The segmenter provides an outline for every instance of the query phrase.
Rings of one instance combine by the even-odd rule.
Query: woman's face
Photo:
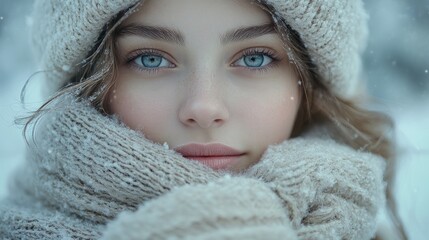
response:
[[[214,169],[237,171],[243,170],[258,161],[269,145],[276,144],[290,137],[300,102],[300,95],[298,79],[290,63],[282,41],[275,31],[270,16],[259,7],[245,0],[180,0],[146,0],[139,11],[130,16],[121,26],[116,35],[116,47],[119,60],[117,82],[111,93],[108,101],[110,110],[131,128],[142,132],[149,139],[155,142],[167,144],[190,160],[196,160]]]

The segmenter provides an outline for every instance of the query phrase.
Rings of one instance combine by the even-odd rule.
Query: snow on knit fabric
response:
[[[175,189],[161,197],[142,206],[134,213],[128,212],[122,213],[117,220],[109,224],[102,239],[168,239],[172,237],[180,239],[189,239],[190,235],[194,239],[297,239],[296,233],[291,227],[290,222],[279,198],[263,182],[248,178],[240,177],[225,177],[204,185],[190,185]],[[169,219],[161,224],[160,219]]]
[[[365,49],[368,32],[367,22],[368,18],[363,6],[363,2],[359,0],[354,1],[340,0],[303,0],[299,1],[279,0],[258,0],[258,1],[267,3],[275,9],[274,18],[284,19],[287,24],[299,34],[315,65],[317,66],[319,74],[323,77],[324,84],[335,93],[343,97],[352,97],[358,89],[358,86],[361,68],[361,55]]]
[[[22,191],[23,196],[29,195],[33,198],[49,208],[54,212],[57,211],[96,223],[105,223],[124,210],[134,210],[138,204],[162,194],[178,186],[191,183],[204,183],[220,175],[205,166],[185,159],[175,152],[145,139],[142,135],[117,122],[117,120],[101,115],[87,103],[77,102],[68,97],[60,102],[42,119],[36,133],[36,141],[30,148],[27,165],[17,175],[14,191]]]
[[[214,171],[198,163],[185,159],[175,152],[161,145],[150,142],[139,133],[128,128],[114,118],[100,114],[85,101],[77,100],[73,97],[66,97],[53,106],[38,125],[35,141],[29,148],[27,162],[14,176],[11,188],[11,195],[0,203],[0,235],[6,239],[99,239],[101,235],[105,239],[238,239],[242,238],[251,239],[369,239],[375,235],[377,210],[383,205],[383,160],[368,153],[359,152],[328,139],[314,138],[297,138],[269,148],[260,161],[246,172],[232,175]]]
[[[298,230],[298,236],[302,239],[369,239],[373,237],[376,229],[376,222],[374,217],[384,201],[382,177],[385,164],[383,160],[371,154],[356,151],[346,146],[340,145],[330,139],[308,138],[297,138],[269,148],[258,164],[249,169],[247,175],[258,178],[268,184],[286,204],[293,227]]]
[[[140,1],[136,0],[117,0],[113,1],[97,0],[86,1],[84,0],[67,0],[63,1],[53,0],[37,0],[34,5],[33,16],[33,22],[31,32],[33,46],[37,61],[41,63],[42,70],[46,71],[47,88],[45,94],[51,94],[64,85],[76,73],[77,68],[81,67],[90,51],[96,43],[98,38],[104,27],[112,18],[122,10],[126,9]]]
[[[284,19],[300,36],[317,68],[318,73],[323,77],[324,84],[336,94],[346,98],[351,97],[358,91],[357,87],[361,65],[360,56],[366,45],[367,31],[367,17],[361,0],[255,0],[268,4],[274,8],[274,17],[275,21]],[[78,0],[74,1],[70,0],[63,1],[53,0],[36,0],[33,16],[34,20],[32,31],[32,37],[37,59],[41,64],[42,69],[46,70],[47,84],[47,93],[51,94],[70,80],[94,46],[106,23],[122,10],[126,9],[142,1],[134,0],[119,0],[114,1],[96,0],[88,1]]]

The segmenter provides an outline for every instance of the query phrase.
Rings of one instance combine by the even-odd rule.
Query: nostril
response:
[[[190,124],[194,124],[197,122],[193,119],[189,119],[186,121]]]
[[[183,124],[194,127],[198,126],[202,128],[218,127],[223,125],[227,119],[229,115],[227,109],[223,104],[221,105],[217,99],[216,102],[203,99],[196,99],[198,100],[189,101],[180,109],[178,117]]]
[[[190,126],[199,126],[205,128],[207,128],[215,126],[220,126],[225,121],[222,119],[215,119],[211,121],[197,121],[196,119],[190,118],[186,120],[186,124]]]

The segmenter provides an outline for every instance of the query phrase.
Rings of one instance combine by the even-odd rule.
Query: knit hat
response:
[[[341,97],[349,98],[355,95],[359,81],[359,76],[361,69],[361,55],[365,47],[368,30],[367,25],[367,17],[361,0],[256,0],[269,5],[275,9],[273,18],[284,20],[293,30],[299,34],[318,72],[323,78],[323,82],[332,92]],[[36,0],[33,17],[32,39],[35,51],[42,68],[46,71],[46,92],[51,93],[56,91],[69,81],[94,46],[105,24],[119,12],[139,2],[141,0],[117,0],[113,1],[97,0],[86,1],[78,0],[74,1],[70,0],[61,1],[55,0]]]

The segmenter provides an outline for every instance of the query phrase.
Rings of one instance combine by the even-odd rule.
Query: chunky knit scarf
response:
[[[66,97],[55,105],[39,122],[34,141],[30,141],[27,162],[13,177],[10,196],[0,203],[0,236],[4,239],[213,239],[369,239],[374,236],[376,228],[376,213],[383,203],[383,180],[384,160],[368,153],[359,152],[330,140],[309,136],[288,140],[267,150],[260,162],[243,173],[235,174],[216,172],[196,162],[185,159],[165,145],[151,143],[139,133],[128,128],[114,118],[102,115],[86,102],[72,97]]]

